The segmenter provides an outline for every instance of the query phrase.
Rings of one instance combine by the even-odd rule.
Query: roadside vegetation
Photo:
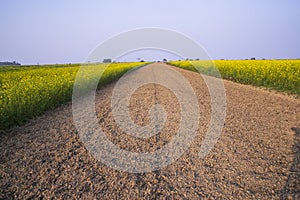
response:
[[[214,61],[177,61],[169,62],[169,64],[182,68],[194,71],[198,71],[204,74],[218,77],[221,75],[222,78],[232,80],[244,84],[248,84],[270,88],[276,90],[287,93],[292,94],[300,95],[300,60],[218,60]]]
[[[39,115],[45,111],[59,106],[71,100],[74,82],[78,71],[81,65],[79,64],[67,64],[63,65],[53,65],[31,66],[0,66],[0,131],[8,129],[14,126],[20,125],[30,119]],[[123,63],[101,64],[94,64],[82,66],[88,68],[90,72],[85,74],[84,81],[81,76],[82,85],[89,80],[100,76],[96,72],[103,73],[99,82],[98,87],[100,87],[117,79],[129,70],[148,63],[135,62],[137,63]]]

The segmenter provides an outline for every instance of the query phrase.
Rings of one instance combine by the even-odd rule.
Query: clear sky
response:
[[[300,58],[300,0],[294,0],[200,0],[187,0],[183,1],[169,0],[153,0],[149,1],[143,0],[109,0],[105,1],[95,0],[25,0],[0,0],[0,45],[0,61],[11,61],[15,60],[23,64],[50,63],[65,63],[82,62],[97,45],[114,35],[133,29],[145,27],[155,27],[171,29],[187,35],[204,47],[213,59],[241,59],[254,57],[259,58]]]

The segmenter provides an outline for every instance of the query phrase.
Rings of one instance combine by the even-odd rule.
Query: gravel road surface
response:
[[[194,90],[198,100],[200,116],[197,134],[190,147],[181,157],[171,164],[157,171],[142,173],[130,173],[113,169],[96,160],[85,147],[79,137],[73,121],[71,103],[50,111],[20,127],[15,128],[0,135],[0,199],[29,199],[33,198],[58,199],[233,199],[300,199],[300,99],[295,97],[224,80],[224,85],[226,90],[227,112],[225,124],[220,137],[213,149],[204,159],[200,159],[198,155],[203,139],[207,132],[211,114],[210,96],[207,87],[200,74],[169,66],[162,63],[155,63],[145,67],[158,70],[167,67],[178,71],[188,80]],[[167,117],[165,124],[159,133],[149,138],[144,139],[133,137],[123,132],[114,121],[111,105],[111,98],[115,82],[96,92],[96,101],[95,106],[100,125],[109,139],[114,144],[123,149],[134,152],[152,152],[162,148],[174,138],[180,122],[179,102],[174,94],[167,88],[157,84],[148,84],[141,87],[131,96],[129,107],[132,120],[141,127],[149,124],[151,120],[148,112],[154,104],[160,104],[164,107]],[[155,75],[148,74],[155,79]]]

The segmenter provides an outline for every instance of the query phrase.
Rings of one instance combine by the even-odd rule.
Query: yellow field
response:
[[[273,89],[290,93],[300,95],[300,60],[227,60],[217,60],[215,61],[178,61],[170,62],[172,65],[187,69],[196,71],[196,69],[202,73],[215,76],[220,76],[218,75],[220,72],[221,77],[225,79],[229,79],[237,82],[259,86],[267,87]],[[215,70],[218,69],[219,73]]]
[[[75,77],[81,65],[60,65],[36,66],[0,67],[0,130],[4,130],[13,126],[22,124],[27,120],[40,114],[46,110],[56,107],[66,102],[71,100]],[[220,60],[214,61],[176,61],[168,63],[182,68],[197,71],[206,74],[232,80],[242,83],[266,87],[294,94],[300,95],[300,60],[234,60],[230,61]],[[147,63],[114,63],[107,67],[101,78],[98,86],[100,87],[118,78],[130,69]],[[79,79],[83,88],[88,81],[98,77],[100,72],[102,73],[107,65],[103,64],[84,66],[91,70],[86,70]]]
[[[80,65],[60,65],[38,66],[26,66],[10,67],[8,66],[0,67],[0,130],[4,130],[13,126],[21,124],[32,117],[37,116],[46,110],[56,107],[66,102],[71,100],[73,87],[76,75],[79,69]],[[118,78],[131,69],[146,63],[113,63],[104,70],[107,65],[101,64],[96,65],[84,66],[89,69],[85,73],[81,78],[82,83],[91,79],[99,77],[99,75],[94,72],[104,72],[99,83],[99,87]]]

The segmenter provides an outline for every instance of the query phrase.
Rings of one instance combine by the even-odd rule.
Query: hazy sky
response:
[[[204,1],[198,0],[173,1],[155,0],[148,1],[138,0],[110,0],[104,1],[96,0],[92,1],[84,0],[51,0],[47,1],[33,0],[0,0],[0,45],[0,61],[11,61],[15,60],[24,64],[82,62],[97,45],[116,34],[133,29],[145,27],[155,27],[172,29],[188,36],[204,47],[213,59],[241,59],[254,57],[259,58],[300,58],[300,0],[208,0]]]

